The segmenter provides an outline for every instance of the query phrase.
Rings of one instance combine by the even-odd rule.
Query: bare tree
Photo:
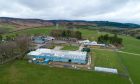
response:
[[[0,64],[3,64],[5,62],[9,62],[7,61],[14,60],[16,58],[22,58],[29,49],[29,45],[30,41],[29,43],[30,39],[26,36],[21,36],[17,37],[15,41],[9,41],[5,43],[0,43]]]
[[[18,53],[18,49],[16,43],[14,42],[8,42],[6,43],[1,43],[0,46],[0,63],[3,63],[4,61],[12,59],[18,55],[15,53]]]
[[[22,55],[23,55],[29,50],[30,40],[28,36],[20,36],[16,38],[16,42],[21,54]]]

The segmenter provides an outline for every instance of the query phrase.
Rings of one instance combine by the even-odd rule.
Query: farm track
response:
[[[140,54],[132,53],[122,51],[118,51],[116,52],[122,53],[134,55],[140,56]]]
[[[140,56],[140,54],[127,52],[115,50],[113,49],[95,49],[98,50],[102,50],[115,51],[121,53],[129,54],[134,55]]]

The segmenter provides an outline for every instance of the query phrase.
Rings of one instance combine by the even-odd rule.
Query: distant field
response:
[[[122,50],[127,52],[140,54],[140,40],[136,39],[132,37],[127,36],[123,36],[123,41],[124,39],[123,45],[124,43],[124,49],[122,49]]]
[[[0,24],[0,28],[4,28],[15,29],[16,27],[14,25],[6,24]]]
[[[5,37],[7,35],[17,35],[15,34],[22,35],[26,35],[24,34],[29,35],[33,35],[37,34],[41,35],[39,34],[45,35],[49,35],[51,30],[52,30],[56,27],[41,27],[37,28],[33,28],[25,29],[18,31],[10,33],[7,33],[2,36]]]
[[[4,29],[7,33],[8,32],[12,31],[17,28],[13,25],[7,24],[0,24],[0,29]]]
[[[54,29],[54,27],[41,27],[37,28],[33,28],[22,30],[14,33],[21,34],[27,34],[31,35],[36,34],[47,34],[47,36],[50,32],[50,31]]]
[[[128,80],[125,78],[121,77],[117,75],[109,74],[100,73],[85,71],[79,71],[67,69],[59,68],[50,68],[46,66],[40,65],[30,64],[26,62],[28,61],[20,61],[22,60],[11,63],[2,65],[0,65],[0,84],[130,84]]]

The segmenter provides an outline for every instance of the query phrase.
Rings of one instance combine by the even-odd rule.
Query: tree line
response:
[[[73,38],[82,39],[82,33],[79,31],[65,30],[61,30],[55,29],[57,30],[52,30],[50,33],[51,36],[59,38],[60,37],[69,38]]]
[[[22,58],[29,49],[29,46],[30,42],[28,41],[30,41],[28,37],[26,36],[20,36],[16,37],[17,38],[13,41],[1,42],[0,45],[0,64],[2,64],[8,60],[12,60],[16,58]]]
[[[107,34],[103,35],[102,35],[98,37],[98,43],[111,44],[115,45],[116,46],[122,45],[123,39],[118,37],[117,34],[114,34],[114,36],[110,36]]]

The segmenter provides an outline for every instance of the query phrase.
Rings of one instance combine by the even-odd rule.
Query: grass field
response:
[[[27,61],[20,61],[22,60],[11,63],[2,65],[0,65],[0,84],[129,84],[129,81],[125,78],[121,77],[117,75],[109,74],[100,73],[85,71],[74,70],[59,68],[50,68],[46,66],[40,65],[28,64]]]
[[[70,50],[74,51],[79,49],[79,47],[78,46],[66,45],[61,49],[64,50]]]
[[[135,84],[140,84],[140,79],[139,81],[140,76],[140,72],[139,74],[140,69],[139,64],[140,66],[140,56],[128,54],[121,53],[117,53],[112,51],[99,50],[95,50],[96,55],[95,53],[96,60],[95,61],[95,65],[109,67],[109,66],[111,67],[112,66],[117,68],[118,69],[122,71],[122,67],[120,68],[119,69],[120,64],[121,63],[117,61],[118,57],[122,62],[121,62],[125,67],[125,68],[128,72],[131,78],[134,83]],[[124,36],[122,36],[123,39],[124,49],[122,49],[122,51],[129,52],[129,53],[133,53],[140,54],[140,40],[136,39],[132,37]],[[114,58],[114,56],[116,57],[117,55],[117,58]],[[123,70],[124,72],[124,68],[123,66]],[[127,73],[126,70],[125,73]]]
[[[65,84],[63,83],[70,84],[130,84],[130,83],[127,78],[121,77],[117,75],[108,74],[91,72],[83,71],[78,71],[65,69],[55,68],[51,68],[44,66],[28,64],[24,61],[18,61],[11,64],[0,65],[0,84],[10,83],[15,84],[23,84],[27,83],[32,84],[36,84],[41,83],[46,84],[57,84],[55,83],[61,84]],[[118,72],[124,72],[124,68],[123,65],[125,66],[129,73],[131,78],[134,83],[135,84],[140,84],[140,79],[139,81],[140,76],[140,72],[139,74],[140,69],[139,64],[140,66],[140,56],[126,54],[113,52],[113,51],[98,50],[94,50],[95,54],[95,65],[100,66],[111,67],[116,68],[120,71]],[[119,36],[123,38],[124,49],[120,49],[123,51],[127,52],[140,54],[140,40],[138,40],[132,37],[128,36]],[[46,34],[48,35],[51,30],[55,28],[53,27],[44,27],[46,28],[30,29],[21,31],[15,33],[22,34]],[[98,33],[98,31],[91,30],[85,29],[81,29],[78,31],[81,31],[83,35],[83,37],[88,39],[91,40],[96,40],[98,36],[106,33]],[[71,49],[68,45],[66,48],[67,50]],[[18,74],[14,76],[12,73],[16,73]]]
[[[140,66],[140,55],[139,56],[130,54],[119,53],[119,55],[122,59],[124,64],[128,70],[129,73],[134,83],[135,84],[140,84],[140,79],[139,81],[140,77],[140,72],[139,74],[140,69],[139,64]],[[130,37],[123,37],[124,41],[125,48],[121,50],[126,52],[140,54],[140,44],[140,40]]]
[[[123,43],[124,45],[124,49],[122,49],[122,50],[127,52],[140,54],[140,40],[134,38],[129,36],[122,36],[124,41]]]
[[[140,72],[139,74],[140,69],[139,64],[140,66],[140,56],[138,56],[126,54],[119,53],[119,55],[122,59],[125,66],[126,66],[126,70],[127,68],[130,75],[130,77],[131,77],[133,82],[135,83],[133,84],[140,84]]]
[[[14,30],[16,27],[14,25],[6,24],[0,24],[0,28],[5,28],[10,30]]]
[[[95,66],[105,67],[110,68],[114,68],[118,69],[119,74],[120,73],[127,74],[125,70],[125,68],[122,63],[117,54],[115,53],[117,52],[106,50],[102,50],[94,49],[93,52],[94,52],[93,57],[94,55],[94,60],[92,60],[96,62],[94,62],[95,64]]]
[[[24,30],[22,30],[14,33],[21,34],[27,34],[31,35],[38,34],[42,34],[46,35],[47,33],[47,36],[50,32],[50,31],[54,29],[54,27],[41,27],[37,28],[32,28]]]

